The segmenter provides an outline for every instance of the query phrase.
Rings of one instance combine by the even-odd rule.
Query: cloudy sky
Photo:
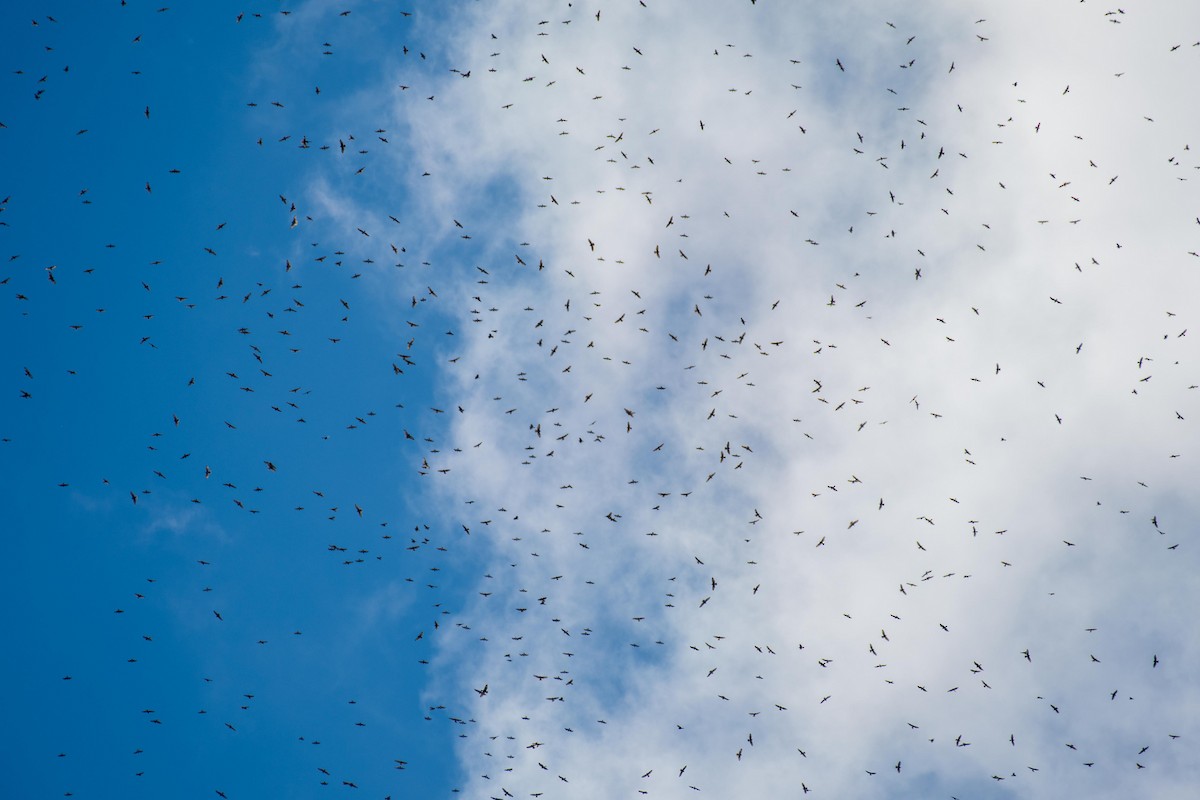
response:
[[[268,2],[180,4],[16,1],[0,9],[0,239],[3,337],[0,447],[9,548],[2,591],[10,654],[3,662],[4,793],[32,797],[470,797],[1187,798],[1200,782],[1198,467],[1200,292],[1200,115],[1191,96],[1200,53],[1200,10],[1179,2],[1124,9],[1091,2],[624,0],[617,2]]]

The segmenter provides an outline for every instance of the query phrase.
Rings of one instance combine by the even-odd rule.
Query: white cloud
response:
[[[392,98],[411,147],[396,173],[437,233],[414,247],[451,264],[437,289],[459,320],[444,393],[464,408],[429,465],[452,469],[438,485],[492,555],[476,596],[438,640],[446,712],[472,721],[459,751],[472,792],[605,797],[640,788],[657,795],[794,796],[801,781],[820,796],[1061,795],[1182,797],[1198,777],[1185,755],[1196,735],[1197,689],[1186,668],[1197,656],[1188,528],[1197,511],[1188,463],[1197,450],[1194,352],[1184,331],[1195,323],[1193,156],[1186,137],[1198,121],[1180,82],[1200,50],[1169,50],[1182,9],[1107,15],[1098,8],[1017,4],[976,14],[948,4],[892,17],[770,4],[653,4],[615,9],[489,6],[452,23],[450,58],[472,74]],[[324,186],[329,207],[371,202]]]

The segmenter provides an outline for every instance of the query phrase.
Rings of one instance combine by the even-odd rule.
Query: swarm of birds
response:
[[[0,228],[6,340],[0,440],[15,553],[8,562],[19,654],[9,672],[22,794],[78,796],[308,796],[327,786],[383,797],[865,796],[1184,797],[1199,784],[1195,528],[1200,361],[1187,333],[1200,309],[1200,159],[1190,146],[1200,115],[1185,99],[1200,42],[1176,41],[1200,22],[1191,8],[1117,9],[1026,1],[975,16],[954,2],[919,8],[772,2],[466,3],[157,7],[124,0],[91,9],[8,9]]]

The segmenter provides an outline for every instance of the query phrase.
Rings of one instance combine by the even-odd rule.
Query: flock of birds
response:
[[[246,734],[264,697],[323,709],[279,734],[306,746],[304,779],[278,778],[296,797],[328,787],[405,797],[420,766],[408,752],[338,769],[313,747],[358,732],[432,725],[461,773],[432,779],[470,797],[761,796],[1058,796],[1069,786],[1100,796],[1184,796],[1198,773],[1188,657],[1200,639],[1188,612],[1196,388],[1190,275],[1200,224],[1189,182],[1200,163],[1159,108],[1108,110],[1152,149],[1146,169],[1083,112],[1144,68],[1135,62],[1048,89],[1040,75],[1009,78],[1013,31],[975,18],[941,28],[903,16],[865,20],[845,36],[832,12],[812,31],[781,3],[718,3],[709,20],[686,5],[647,0],[584,9],[564,1],[517,9],[274,8],[226,15],[218,28],[298,48],[295,76],[269,66],[236,108],[236,187],[205,188],[206,162],[177,141],[197,110],[182,96],[144,97],[137,49],[172,30],[174,8],[113,7],[144,26],[110,56],[136,65],[117,80],[120,102],[64,132],[47,108],[81,70],[61,43],[72,16],[39,14],[19,37],[34,43],[7,77],[0,143],[15,160],[17,141],[70,149],[102,183],[31,197],[32,175],[0,202],[10,385],[0,453],[31,499],[50,488],[62,499],[35,523],[82,508],[136,546],[149,577],[110,567],[121,600],[87,623],[112,639],[64,657],[60,702],[82,721],[92,710],[72,690],[106,675],[114,646],[129,671],[118,701],[146,698],[145,671],[175,692],[212,698],[187,724],[151,704],[133,709],[146,726],[116,769],[142,779],[152,751]],[[390,640],[420,681],[421,713],[338,686],[263,685],[206,656],[180,666],[156,656],[157,641],[217,643],[231,663],[317,661],[331,675],[346,648]],[[348,53],[342,42],[370,29],[449,34],[442,12],[479,38],[400,44],[393,52]],[[316,609],[367,587],[373,592],[358,639],[321,620]],[[99,796],[54,770],[73,755],[52,742],[36,783],[70,796]],[[132,139],[128,174],[106,175],[89,139]],[[1072,24],[1132,28],[1140,12],[1086,6]],[[1151,193],[1179,217],[1137,222],[1124,215]],[[386,64],[384,83],[328,65],[356,58]],[[53,215],[82,232],[73,243],[47,241]],[[1174,42],[1159,48],[1167,68],[1196,50]],[[199,796],[246,797],[223,783]],[[724,41],[754,34],[766,52]]]

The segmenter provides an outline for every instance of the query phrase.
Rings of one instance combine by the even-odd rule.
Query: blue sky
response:
[[[1187,797],[1200,779],[1196,568],[1197,324],[1196,110],[1184,102],[1200,17],[1186,8],[1111,10],[1078,3],[677,3],[358,2],[158,5],[130,2],[7,3],[2,14],[0,284],[4,294],[0,444],[11,545],[2,589],[12,656],[4,661],[5,793],[22,797],[313,797],[354,789],[369,797],[792,796],[802,784],[817,797]]]

